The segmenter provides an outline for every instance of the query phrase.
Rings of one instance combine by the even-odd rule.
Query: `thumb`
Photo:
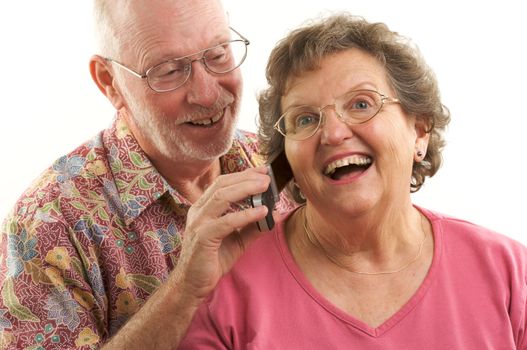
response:
[[[252,242],[258,238],[263,234],[270,231],[263,231],[263,232],[258,229],[258,225],[255,223],[247,226],[241,229],[239,229],[234,233],[239,235],[240,242],[237,242],[245,248],[249,246]],[[282,214],[276,210],[273,210],[272,214],[275,225],[282,220]]]

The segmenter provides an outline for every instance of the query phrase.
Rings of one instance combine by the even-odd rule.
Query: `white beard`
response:
[[[224,92],[213,108],[196,107],[195,111],[176,120],[169,117],[156,107],[148,108],[128,94],[128,91],[123,91],[123,94],[127,100],[131,115],[137,127],[145,138],[164,156],[171,159],[213,160],[223,155],[231,148],[237,120],[238,102],[236,104],[233,96]],[[189,137],[182,132],[179,126],[182,121],[202,119],[205,116],[209,116],[216,115],[223,112],[226,106],[232,110],[233,120],[224,120],[223,123],[227,123],[220,134],[213,139],[203,140],[197,140]]]

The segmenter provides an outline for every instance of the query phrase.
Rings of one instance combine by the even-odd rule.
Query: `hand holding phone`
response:
[[[251,196],[251,205],[254,207],[264,205],[268,207],[268,212],[265,218],[257,222],[257,225],[260,231],[267,231],[272,229],[275,223],[272,214],[276,203],[279,199],[279,195],[285,186],[292,178],[293,174],[286,157],[285,153],[282,152],[267,165],[268,169],[268,174],[271,178],[270,184],[267,190],[263,193]]]
[[[257,222],[258,229],[261,231],[266,231],[271,230],[274,226],[274,220],[272,214],[275,204],[279,199],[279,194],[276,185],[276,181],[274,177],[272,169],[270,165],[268,165],[268,175],[272,178],[269,186],[265,192],[255,195],[251,196],[251,205],[254,207],[265,205],[268,209],[268,212],[265,218]]]

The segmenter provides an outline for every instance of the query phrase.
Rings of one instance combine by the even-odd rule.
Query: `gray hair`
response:
[[[261,150],[265,158],[271,159],[284,150],[284,137],[273,128],[282,113],[281,98],[285,92],[289,78],[299,76],[305,72],[318,69],[321,60],[330,55],[353,48],[358,48],[372,55],[385,67],[388,80],[394,89],[402,107],[407,113],[423,120],[427,126],[430,137],[426,155],[422,162],[414,162],[410,184],[410,191],[415,192],[420,189],[426,178],[435,175],[442,162],[442,151],[445,145],[444,132],[450,120],[450,112],[442,105],[438,86],[435,75],[425,62],[416,46],[407,39],[392,31],[383,23],[369,23],[364,19],[345,12],[315,21],[293,31],[278,43],[271,53],[266,70],[266,76],[269,87],[258,95],[260,117],[258,130]],[[289,187],[296,201],[299,197],[298,188]]]
[[[121,44],[116,31],[116,28],[112,14],[112,6],[116,6],[111,4],[114,0],[94,0],[93,7],[93,14],[95,34],[95,39],[97,46],[98,54],[104,57],[110,57],[114,59],[119,59],[120,47]]]

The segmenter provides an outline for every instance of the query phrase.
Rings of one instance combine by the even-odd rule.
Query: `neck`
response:
[[[304,242],[299,246],[306,250],[308,254],[315,254],[322,259],[349,271],[364,274],[388,274],[401,271],[420,258],[427,235],[427,231],[424,217],[412,206],[406,210],[399,208],[392,211],[388,210],[376,215],[368,214],[353,218],[347,217],[338,221],[325,219],[314,209],[308,206],[299,211],[295,219],[295,231],[298,238]]]
[[[175,161],[166,158],[159,160],[151,160],[156,168],[169,184],[173,188],[193,204],[202,195],[209,186],[221,173],[221,166],[218,158],[208,161],[200,161],[196,160],[186,161]]]
[[[421,237],[420,220],[420,212],[412,206],[410,196],[406,198],[381,203],[371,207],[359,208],[354,215],[345,210],[328,210],[324,207],[307,204],[306,209],[306,215],[309,225],[324,245],[328,245],[329,250],[336,250],[346,255],[365,250],[374,251],[386,251],[391,244],[405,243],[414,241],[417,236]]]
[[[120,117],[124,119],[133,136],[146,154],[153,165],[169,184],[174,189],[178,192],[190,202],[193,203],[200,198],[209,185],[221,174],[221,169],[219,157],[203,160],[192,158],[188,156],[180,154],[174,154],[167,156],[158,150],[152,142],[144,136],[140,129],[135,122],[126,109],[119,110]]]

